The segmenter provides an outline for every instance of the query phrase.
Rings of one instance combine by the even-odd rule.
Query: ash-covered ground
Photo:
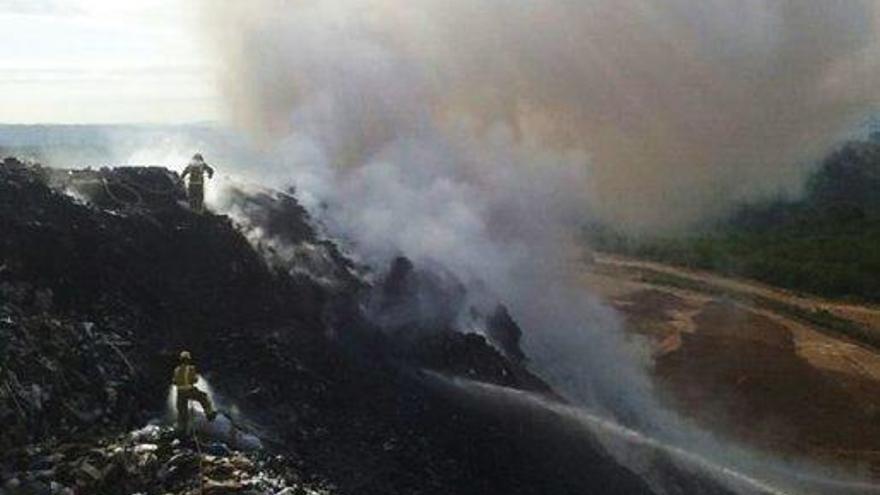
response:
[[[401,258],[388,267],[358,267],[318,234],[292,193],[231,191],[226,197],[234,217],[190,212],[177,174],[160,167],[57,171],[7,158],[0,166],[0,462],[1,493],[199,493],[482,494],[647,493],[650,489],[639,477],[613,460],[594,440],[572,439],[567,430],[536,410],[513,411],[510,404],[485,404],[440,384],[423,370],[524,390],[557,399],[551,389],[529,371],[518,342],[522,332],[502,305],[490,314],[470,313],[491,340],[460,327],[461,288]],[[224,414],[216,424],[202,425],[195,439],[174,439],[166,403],[176,357],[181,348],[191,351]],[[416,297],[442,310],[428,314],[407,312]],[[681,482],[682,494],[701,485]]]

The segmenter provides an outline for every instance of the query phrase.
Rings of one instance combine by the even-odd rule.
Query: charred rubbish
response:
[[[225,444],[200,457],[207,467],[212,493],[276,493],[298,488],[362,494],[415,493],[584,493],[584,471],[635,494],[645,491],[643,484],[596,445],[583,447],[577,479],[560,475],[532,449],[535,437],[516,434],[524,428],[559,436],[543,422],[509,416],[505,409],[484,410],[426,384],[422,368],[551,395],[546,385],[486,339],[458,325],[461,295],[454,280],[429,274],[413,283],[448,301],[449,316],[436,313],[429,321],[440,330],[411,339],[398,337],[409,324],[385,327],[369,313],[370,302],[389,297],[389,309],[409,295],[389,293],[357,275],[361,268],[348,261],[330,241],[322,240],[293,196],[284,192],[238,193],[238,209],[231,216],[192,212],[177,175],[159,167],[127,167],[97,170],[54,170],[8,160],[0,168],[0,400],[4,427],[0,433],[0,469],[4,479],[17,480],[2,489],[89,493],[112,493],[111,485],[131,493],[193,493],[192,446],[163,438],[173,421],[165,414],[169,384],[181,348],[199,357],[199,372],[212,386],[223,425],[228,420],[259,439],[260,449],[243,455],[255,468],[228,465],[237,454],[227,437],[208,436],[199,442]],[[271,477],[280,483],[256,487],[251,481],[263,470],[260,459],[276,459],[284,459]],[[155,419],[161,422],[160,438],[137,442],[124,436]],[[180,463],[181,481],[151,482],[173,458]],[[308,256],[268,255],[267,243],[277,252],[309,252]]]

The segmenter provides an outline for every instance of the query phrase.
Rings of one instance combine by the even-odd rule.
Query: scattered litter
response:
[[[171,427],[148,426],[95,444],[69,444],[53,446],[54,454],[47,454],[49,448],[35,447],[18,453],[19,458],[9,458],[8,465],[28,466],[25,470],[9,473],[0,471],[0,475],[5,481],[0,487],[0,495],[17,495],[22,494],[73,495],[77,493],[126,493],[130,494],[159,493],[167,495],[193,495],[201,489],[203,494],[318,495],[330,495],[330,491],[305,486],[296,474],[276,461],[277,457],[261,451],[244,452],[235,450],[220,442],[209,442],[202,445],[190,440],[180,442]],[[138,443],[145,437],[155,439],[155,443]]]

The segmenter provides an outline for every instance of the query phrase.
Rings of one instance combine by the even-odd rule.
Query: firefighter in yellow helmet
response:
[[[195,212],[202,213],[204,209],[204,193],[205,173],[209,179],[213,177],[214,169],[207,164],[200,153],[196,153],[192,158],[188,165],[181,174],[181,180],[189,179],[187,186],[187,193],[190,206]]]
[[[189,401],[195,401],[199,403],[209,421],[213,421],[217,414],[214,410],[210,399],[206,393],[195,386],[199,378],[196,368],[192,363],[191,354],[187,351],[182,351],[179,357],[179,365],[174,369],[173,384],[176,388],[177,394],[176,404],[177,412],[178,431],[185,434],[189,428]]]

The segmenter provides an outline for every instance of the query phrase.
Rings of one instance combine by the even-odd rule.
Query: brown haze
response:
[[[681,226],[722,211],[734,201],[794,188],[808,165],[869,114],[878,97],[877,2],[868,0],[571,0],[516,2],[496,0],[413,0],[263,1],[211,11],[229,77],[224,80],[235,120],[266,137],[286,136],[298,122],[293,116],[298,107],[319,100],[323,91],[344,95],[346,125],[325,138],[337,164],[362,163],[389,141],[410,132],[427,109],[437,125],[459,125],[463,121],[477,129],[503,124],[514,130],[518,138],[543,142],[549,148],[579,148],[590,154],[588,181],[583,191],[602,218],[639,228]]]

